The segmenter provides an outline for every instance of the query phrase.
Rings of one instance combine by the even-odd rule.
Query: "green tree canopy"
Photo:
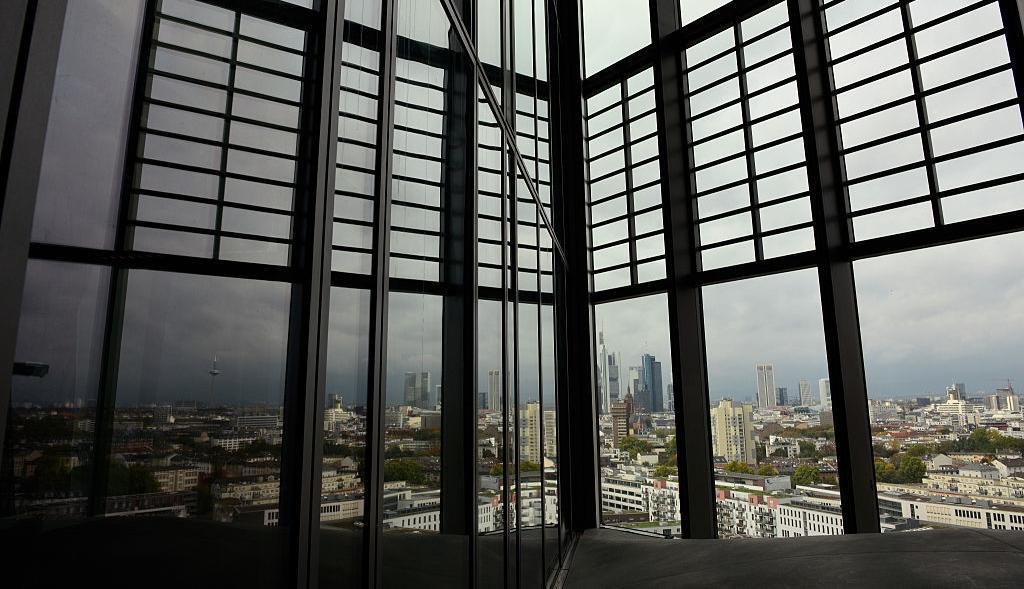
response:
[[[725,465],[725,471],[730,472],[744,474],[754,474],[754,469],[748,464],[744,462],[734,460]]]
[[[417,485],[426,483],[426,476],[422,467],[417,461],[406,459],[386,460],[383,469],[383,474],[385,482],[396,481],[405,481],[410,484]]]
[[[758,468],[757,473],[758,475],[767,476],[775,476],[779,474],[778,470],[770,464],[763,464]]]
[[[901,482],[910,483],[920,483],[926,473],[926,465],[919,457],[913,456],[906,456],[900,463],[899,471]]]
[[[821,473],[818,469],[810,465],[804,464],[797,467],[792,477],[792,482],[795,484],[802,485],[815,484],[821,482]]]
[[[627,436],[620,441],[620,449],[628,452],[631,458],[635,459],[640,453],[650,453],[652,449],[652,445],[648,442],[631,436]]]
[[[678,471],[677,467],[662,464],[658,466],[654,471],[653,475],[655,478],[659,478],[664,479],[673,476],[677,475]]]

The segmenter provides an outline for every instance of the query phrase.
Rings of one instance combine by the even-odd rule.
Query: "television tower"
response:
[[[210,383],[210,388],[209,393],[211,404],[212,407],[213,401],[214,383],[217,376],[221,375],[221,371],[217,368],[217,364],[218,358],[215,354],[213,361],[212,368],[208,372],[211,378]]]

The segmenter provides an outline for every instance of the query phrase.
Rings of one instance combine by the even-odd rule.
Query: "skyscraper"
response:
[[[536,401],[527,402],[524,419],[524,426],[526,442],[522,455],[523,459],[542,464],[543,460],[542,454],[543,448],[541,442],[541,432],[544,425],[542,422],[542,415],[540,403]]]
[[[613,447],[618,448],[622,439],[629,435],[629,423],[632,413],[633,396],[627,388],[627,394],[623,400],[612,404],[611,408],[612,424],[612,443]]]
[[[751,464],[756,463],[756,450],[754,439],[752,417],[752,406],[746,403],[738,404],[731,399],[726,398],[721,400],[711,411],[711,418],[713,451],[716,456],[722,456],[728,461],[739,461]]]
[[[423,409],[427,409],[431,408],[429,403],[430,391],[430,376],[429,372],[405,372],[404,404]]]
[[[613,402],[621,400],[620,375],[620,358],[618,353],[608,353],[608,373],[607,380],[609,401]]]
[[[632,408],[635,410],[643,409],[650,410],[649,394],[645,389],[645,385],[643,373],[643,366],[630,366],[628,376],[627,394],[632,394]]]
[[[661,363],[657,361],[653,355],[649,354],[644,354],[641,359],[642,363],[643,389],[645,393],[644,400],[649,402],[648,409],[653,412],[661,412],[665,410],[664,405],[664,394],[662,384]]]
[[[822,407],[823,410],[831,408],[831,398],[830,381],[827,377],[819,380],[819,403]]]
[[[776,390],[776,398],[778,406],[785,406],[789,404],[788,389],[787,387],[778,387]]]
[[[816,404],[810,388],[809,382],[805,379],[801,379],[799,382],[799,404],[805,406],[810,406]]]
[[[755,365],[757,393],[757,406],[760,408],[774,407],[777,403],[775,398],[776,392],[773,364],[759,364]]]
[[[500,397],[501,391],[501,372],[498,370],[490,370],[488,373],[489,386],[487,400],[487,409],[494,411],[501,411],[501,401]]]
[[[609,381],[611,377],[611,371],[608,365],[609,358],[608,349],[604,344],[604,332],[600,330],[597,334],[597,386],[598,412],[606,414],[611,406],[611,385]],[[612,363],[615,360],[610,359]]]

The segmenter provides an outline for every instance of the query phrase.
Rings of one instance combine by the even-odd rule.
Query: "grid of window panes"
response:
[[[823,4],[837,121],[842,140],[842,154],[854,238],[860,240],[906,232],[1023,208],[1024,148],[1020,98],[1017,93],[1000,6],[996,0],[975,2],[925,1],[852,2],[848,0]]]
[[[585,99],[588,207],[590,235],[590,255],[593,292],[657,280],[665,277],[665,252],[660,163],[655,106],[653,69],[647,68]]]
[[[136,175],[128,219],[132,250],[287,265],[292,241],[292,216],[297,201],[300,125],[306,34],[302,31],[229,10],[187,0],[162,0],[157,6],[148,62],[138,149],[135,155]]]
[[[686,93],[685,102],[690,139],[690,168],[694,189],[702,269],[706,270],[811,250],[814,246],[809,192],[787,4],[783,1],[687,48],[684,53]]]
[[[346,14],[346,33],[341,52],[337,161],[332,248],[332,270],[365,274],[371,273],[373,239],[373,223],[376,206],[376,176],[380,73],[380,55],[375,43],[379,35],[380,7],[372,2],[350,2],[345,4]]]

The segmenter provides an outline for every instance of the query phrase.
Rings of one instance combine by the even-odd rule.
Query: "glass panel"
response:
[[[341,586],[362,582],[365,561],[363,535],[367,524],[364,509],[366,465],[368,339],[370,320],[370,291],[334,287],[331,292],[326,395],[323,420],[323,469],[320,499],[320,582],[327,587]]]
[[[13,378],[0,481],[0,515],[4,518],[27,518],[51,520],[84,518],[88,516],[88,500],[93,480],[95,417],[102,355],[106,302],[109,291],[109,270],[100,267],[38,261],[30,261],[28,265],[14,360],[23,365]]]
[[[596,345],[597,364],[595,377],[598,397],[601,477],[601,511],[603,524],[664,535],[679,535],[681,522],[675,439],[675,421],[670,402],[672,395],[667,297],[662,294],[594,306],[595,325],[598,331]]]
[[[478,547],[478,581],[480,586],[499,587],[503,585],[505,564],[504,545],[506,490],[503,479],[507,430],[503,409],[505,401],[504,394],[501,303],[497,301],[479,300],[478,305],[478,377],[477,382],[478,398],[477,439],[478,517],[477,521]]]
[[[133,270],[127,273],[113,420],[113,433],[107,487],[107,515],[166,516],[203,520],[190,528],[169,518],[161,543],[145,542],[145,551],[173,552],[181,537],[202,529],[215,538],[227,538],[231,528],[247,530],[244,551],[213,550],[214,555],[246,565],[233,568],[247,586],[277,586],[284,582],[286,556],[282,550],[284,531],[279,524],[282,428],[291,285],[253,280]],[[146,519],[122,529],[132,537],[131,529],[152,531],[153,519]]]
[[[583,60],[585,64],[585,76],[590,76],[632,53],[650,44],[651,40],[651,23],[649,13],[649,2],[645,0],[582,0],[583,40]]]
[[[881,527],[883,532],[954,527],[1024,530],[1019,505],[1021,495],[1018,474],[1005,468],[1010,456],[1019,455],[1021,445],[1011,428],[1001,425],[1019,420],[1021,404],[1016,389],[1022,377],[1017,342],[1024,316],[1021,277],[1024,267],[1019,253],[1024,246],[1024,233],[1013,234],[867,259],[854,263],[864,358]]]
[[[114,246],[116,222],[121,193],[123,168],[144,9],[143,3],[125,3],[118,0],[97,0],[89,2],[70,2],[66,12],[42,159],[32,233],[32,241],[108,249]]]
[[[719,537],[780,538],[843,534],[841,504],[837,479],[835,443],[817,273],[811,269],[703,287],[703,298],[709,392]],[[823,401],[819,403],[811,387],[815,381]]]

